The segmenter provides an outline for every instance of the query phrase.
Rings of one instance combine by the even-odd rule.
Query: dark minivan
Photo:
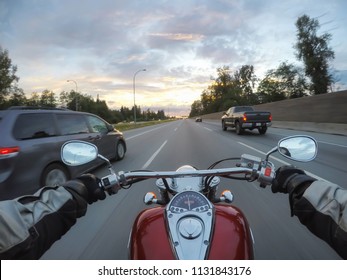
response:
[[[95,144],[98,148],[100,153],[109,159],[120,160],[126,155],[126,143],[122,133],[116,130],[113,126],[94,114],[72,111],[65,109],[55,109],[22,106],[24,107],[14,107],[0,111],[0,200],[10,199],[20,195],[34,193],[40,186],[53,186],[61,184],[69,179],[91,170],[101,164],[102,160],[97,160],[85,165],[77,167],[68,167],[61,161],[61,145],[70,140],[83,140]]]

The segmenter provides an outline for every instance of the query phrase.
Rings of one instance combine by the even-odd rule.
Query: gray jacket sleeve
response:
[[[33,195],[20,197],[14,200],[0,201],[0,259],[37,259],[41,257],[46,250],[75,224],[77,218],[86,214],[87,203],[83,198],[76,193],[63,187],[50,188],[46,187],[41,189]]]
[[[347,190],[333,184],[328,183],[324,181],[315,181],[308,187],[304,189],[294,191],[294,193],[290,195],[290,200],[292,207],[293,214],[297,216],[302,224],[306,225],[309,230],[317,236],[327,242],[342,258],[347,259]]]

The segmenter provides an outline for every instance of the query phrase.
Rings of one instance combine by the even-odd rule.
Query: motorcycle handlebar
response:
[[[234,174],[248,174],[252,173],[252,169],[246,168],[237,167],[235,168],[225,168],[209,170],[204,170],[182,171],[158,171],[140,172],[142,171],[137,172],[133,172],[123,173],[126,179],[134,179],[167,178],[174,178],[195,177],[216,176],[220,176]]]
[[[219,176],[231,179],[242,179],[250,181],[258,180],[261,187],[272,184],[275,174],[275,167],[268,159],[271,154],[277,151],[284,156],[292,160],[303,162],[307,162],[313,160],[317,154],[317,141],[310,136],[300,135],[286,137],[280,140],[277,146],[271,149],[266,155],[265,161],[258,157],[246,154],[241,155],[240,162],[237,167],[216,169],[198,170],[190,170],[164,171],[158,172],[154,171],[148,172],[141,171],[127,172],[120,172],[116,174],[109,160],[103,156],[99,154],[96,146],[90,143],[81,141],[68,141],[62,146],[61,155],[64,163],[70,166],[77,166],[91,161],[97,158],[100,158],[107,162],[111,174],[102,178],[99,186],[111,193],[113,187],[115,193],[121,187],[144,180],[152,178],[173,178],[196,177],[208,177]],[[232,174],[245,174],[244,178],[233,177]],[[218,164],[226,160],[230,160],[233,158],[228,158],[215,163],[210,167],[214,167]]]
[[[131,181],[136,179],[143,180],[149,179],[170,178],[200,177],[217,176],[226,176],[242,174],[249,175],[248,179],[253,180],[258,179],[261,185],[266,185],[271,184],[274,177],[274,168],[272,163],[268,162],[265,165],[258,169],[251,168],[247,167],[241,167],[225,168],[204,170],[178,171],[149,171],[121,172],[117,174],[114,173],[106,176],[101,179],[101,187],[107,190],[111,188],[116,187],[120,188],[131,184]]]

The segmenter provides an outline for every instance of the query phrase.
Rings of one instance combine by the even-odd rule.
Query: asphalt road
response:
[[[186,163],[202,169],[206,168],[214,162],[227,157],[237,157],[244,153],[264,158],[264,154],[276,145],[279,140],[287,135],[304,134],[313,136],[318,141],[319,149],[317,158],[309,163],[302,163],[292,162],[277,153],[270,157],[277,167],[286,164],[294,164],[304,169],[312,175],[321,177],[331,182],[346,186],[347,170],[346,164],[347,152],[347,137],[343,136],[270,128],[266,135],[259,135],[256,131],[237,136],[233,130],[222,131],[220,123],[216,121],[205,121],[198,123],[191,120],[180,120],[155,126],[128,131],[124,133],[128,143],[128,151],[124,160],[114,163],[116,170],[136,170],[140,169],[161,170],[174,170]],[[335,259],[340,259],[338,255],[326,244],[311,234],[305,227],[301,225],[296,217],[290,217],[289,205],[287,195],[281,194],[273,194],[269,188],[265,189],[259,188],[255,182],[251,183],[247,182],[222,179],[219,189],[230,189],[234,195],[234,205],[242,209],[247,218],[252,229],[255,241],[255,258],[268,260]],[[134,185],[129,190],[123,190],[101,202],[95,203],[89,207],[86,216],[82,217],[74,227],[48,250],[41,259],[128,259],[127,245],[131,228],[137,214],[148,207],[142,203],[146,191],[157,191],[154,180],[148,180]],[[103,167],[94,171],[97,176],[103,176],[108,173],[107,168]],[[153,239],[153,246],[157,243]]]

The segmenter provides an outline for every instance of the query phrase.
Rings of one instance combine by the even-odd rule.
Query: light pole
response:
[[[146,71],[146,69],[143,69],[139,70],[134,73],[133,80],[133,86],[134,102],[134,122],[136,126],[136,110],[135,95],[135,78],[138,73],[142,71]]]
[[[76,92],[75,101],[76,111],[78,111],[78,107],[77,94],[77,89],[78,91],[77,86],[77,82],[74,80],[67,80],[67,82],[74,82],[76,87]]]

